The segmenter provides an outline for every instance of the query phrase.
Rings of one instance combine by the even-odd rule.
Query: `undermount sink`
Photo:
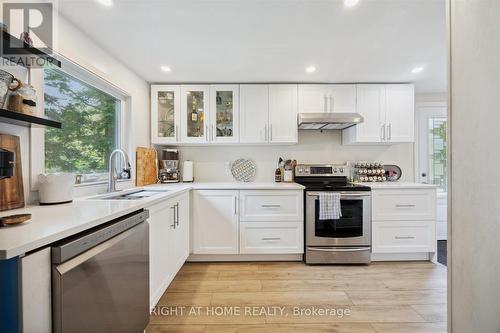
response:
[[[119,193],[115,193],[107,195],[96,197],[91,198],[89,199],[111,200],[137,200],[150,197],[156,195],[170,191],[168,190],[146,190],[142,189],[144,190],[138,190],[133,192]]]

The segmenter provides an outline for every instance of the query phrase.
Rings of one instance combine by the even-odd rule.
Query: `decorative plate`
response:
[[[233,162],[231,166],[231,172],[234,178],[238,181],[248,182],[252,181],[255,176],[256,172],[256,165],[252,160],[240,158]]]

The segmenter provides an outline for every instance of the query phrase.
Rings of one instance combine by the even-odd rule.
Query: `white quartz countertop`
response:
[[[137,200],[105,200],[93,198],[79,198],[68,204],[48,206],[27,206],[26,208],[0,212],[0,217],[5,216],[28,213],[32,214],[32,219],[17,226],[0,227],[0,259],[8,259],[45,246],[65,238],[141,209],[145,208],[192,189],[283,189],[304,189],[300,184],[291,183],[238,183],[234,182],[196,183],[183,183],[152,185],[144,188],[166,191],[150,197]],[[131,192],[140,188],[134,188],[120,193]]]
[[[379,189],[430,189],[437,188],[437,185],[427,184],[407,182],[402,182],[396,181],[394,182],[357,182],[356,184],[364,185],[370,187],[374,190]]]

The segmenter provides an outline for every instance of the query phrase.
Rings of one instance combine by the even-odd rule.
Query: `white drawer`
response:
[[[389,190],[376,190],[372,191],[372,208],[373,213],[372,220],[377,221],[418,220],[435,220],[436,216],[436,189],[391,189]]]
[[[303,253],[303,222],[240,222],[240,254],[278,254]]]
[[[240,221],[303,221],[303,190],[246,190],[240,192]]]
[[[436,226],[435,222],[429,221],[392,221],[390,222],[374,222],[372,225],[372,253],[404,253],[427,252],[436,252]]]

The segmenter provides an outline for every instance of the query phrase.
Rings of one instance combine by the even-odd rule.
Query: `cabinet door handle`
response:
[[[382,141],[385,141],[386,139],[386,126],[384,123],[381,127],[381,131],[380,136]]]
[[[206,125],[205,126],[205,136],[207,143],[209,140],[209,135],[208,131],[209,133],[209,128],[208,124]]]
[[[179,203],[177,203],[175,204],[176,210],[176,225],[179,226]]]
[[[392,136],[392,124],[388,124],[387,126],[388,136],[387,134],[388,140],[391,140]]]
[[[413,236],[395,236],[395,239],[400,240],[404,240],[415,239],[415,237]]]
[[[267,124],[266,124],[264,128],[264,132],[265,140],[267,143],[268,139]]]
[[[237,196],[234,196],[234,215],[237,215],[238,214],[237,209]]]
[[[332,95],[330,95],[330,112],[334,112],[335,108],[334,107],[334,96]]]
[[[263,237],[265,238],[261,238],[261,240],[266,241],[277,241],[282,239],[278,237]]]
[[[395,207],[398,208],[413,208],[417,206],[414,204],[396,204]]]
[[[170,225],[171,227],[175,229],[176,227],[176,210],[175,205],[170,207],[173,211],[173,224]]]
[[[269,133],[270,140],[268,141],[272,141],[273,139],[273,127],[271,123],[269,126],[269,132],[270,134]]]
[[[216,124],[213,124],[212,139],[212,141],[215,141],[217,132],[216,131]]]
[[[324,97],[324,111],[325,113],[329,112],[329,99],[328,95],[325,94]]]
[[[282,206],[278,204],[262,204],[261,207],[264,208],[279,208]]]

